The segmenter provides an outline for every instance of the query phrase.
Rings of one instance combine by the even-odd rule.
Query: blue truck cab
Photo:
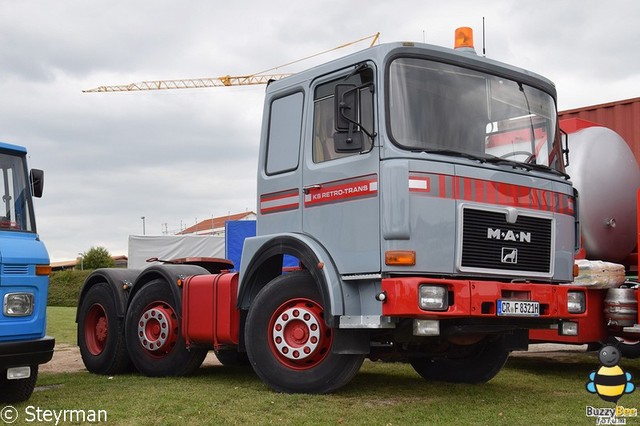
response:
[[[0,402],[19,402],[29,398],[35,386],[39,365],[51,360],[56,339],[45,335],[46,325],[46,307],[48,292],[49,277],[51,270],[48,253],[37,233],[32,198],[41,196],[44,183],[44,172],[33,168],[29,173],[27,166],[27,150],[23,147],[0,142],[0,299],[2,303],[2,311],[0,315]]]

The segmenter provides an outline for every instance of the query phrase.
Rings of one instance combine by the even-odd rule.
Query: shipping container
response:
[[[590,121],[611,129],[618,133],[627,143],[635,155],[636,160],[640,165],[640,97],[630,99],[589,106],[559,112],[560,120],[575,118]]]

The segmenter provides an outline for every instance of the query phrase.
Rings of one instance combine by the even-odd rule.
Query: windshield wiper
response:
[[[571,179],[569,175],[563,172],[546,165],[542,164],[534,163],[530,163],[532,164],[529,164],[532,168],[544,171],[550,172],[563,177],[567,179]]]
[[[504,165],[509,165],[515,168],[521,168],[528,171],[533,170],[532,164],[518,162],[511,160],[494,156],[492,156],[488,158],[485,161],[491,164]]]
[[[464,152],[447,149],[421,149],[417,152],[423,152],[431,154],[436,154],[454,156],[470,159],[481,163],[485,163],[490,158]]]
[[[531,163],[529,162],[523,163],[498,157],[492,156],[488,158],[485,161],[491,164],[505,165],[509,165],[515,168],[520,168],[529,171],[535,170],[539,170],[552,173],[563,177],[569,180],[569,175],[560,171],[545,165],[536,163],[535,162]]]

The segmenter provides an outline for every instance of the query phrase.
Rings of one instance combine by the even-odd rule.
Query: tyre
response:
[[[251,303],[246,322],[245,343],[249,360],[258,376],[275,391],[290,393],[328,393],[345,385],[355,376],[363,362],[364,354],[334,354],[332,350],[335,333],[340,331],[327,327],[324,320],[324,311],[316,284],[307,270],[279,276],[266,285]]]
[[[0,385],[0,402],[7,403],[14,403],[28,400],[34,390],[37,379],[38,371],[38,365],[33,365],[31,368],[31,375],[29,378],[17,380],[9,380],[6,378],[7,370],[5,369],[1,370]]]
[[[177,307],[180,301],[174,300],[173,294],[167,283],[162,280],[158,279],[147,283],[134,297],[126,314],[125,335],[127,345],[131,359],[138,371],[147,376],[179,376],[191,374],[201,365],[208,351],[200,348],[187,349],[181,331],[181,320],[179,316]]]
[[[123,322],[118,318],[115,299],[108,283],[103,282],[95,285],[90,288],[80,302],[78,318],[78,342],[82,359],[87,370],[96,374],[113,375],[127,371],[130,366],[130,362],[125,342]]]
[[[499,372],[506,362],[509,355],[503,336],[498,336],[493,338],[487,338],[473,345],[452,345],[451,349],[446,358],[431,359],[427,358],[411,358],[410,362],[415,371],[427,380],[457,383],[484,383],[490,380]]]
[[[612,345],[618,348],[623,357],[630,359],[635,359],[640,357],[640,341],[631,340],[627,340],[612,336],[607,339],[604,345]]]
[[[215,351],[215,355],[220,363],[225,366],[249,366],[250,364],[246,352],[239,352],[233,349],[231,350],[225,350]]]

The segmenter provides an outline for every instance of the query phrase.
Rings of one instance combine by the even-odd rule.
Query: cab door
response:
[[[380,271],[379,164],[379,153],[375,143],[375,67],[371,64],[357,64],[314,82],[310,96],[312,120],[307,129],[303,166],[303,231],[319,241],[329,252],[341,274],[355,274],[376,273]],[[346,97],[352,101],[346,113],[351,119],[351,123],[340,119],[339,103]],[[349,145],[349,138],[356,139],[360,146]],[[348,129],[344,130],[345,122]]]

